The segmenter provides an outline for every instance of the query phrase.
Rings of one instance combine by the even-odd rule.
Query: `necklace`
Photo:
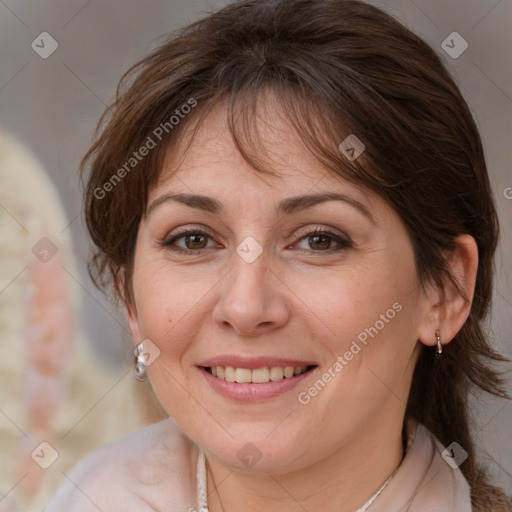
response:
[[[197,469],[197,492],[198,512],[209,512],[207,501],[207,488],[206,465],[205,453],[200,448],[199,450]],[[395,473],[396,469],[381,487],[362,507],[358,508],[355,512],[366,512],[375,500],[381,493],[390,481]]]

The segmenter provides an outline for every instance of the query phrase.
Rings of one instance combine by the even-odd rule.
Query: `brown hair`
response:
[[[258,146],[256,109],[265,104],[265,94],[270,91],[307,147],[331,172],[377,192],[399,213],[413,243],[420,284],[449,280],[445,258],[458,234],[468,233],[476,239],[479,259],[475,294],[469,318],[436,363],[431,347],[424,347],[416,366],[405,415],[423,422],[446,446],[455,440],[469,453],[461,468],[470,485],[474,511],[509,511],[512,504],[502,490],[488,484],[484,472],[477,466],[470,430],[468,394],[478,388],[504,398],[503,380],[490,364],[494,361],[507,361],[488,344],[481,324],[491,305],[493,258],[498,239],[498,223],[479,133],[465,100],[439,58],[427,44],[383,11],[357,0],[250,0],[233,4],[181,30],[126,73],[120,83],[115,101],[101,118],[98,137],[81,164],[86,183],[85,208],[87,225],[97,249],[89,268],[97,286],[112,284],[116,296],[129,305],[132,301],[131,278],[133,254],[139,222],[147,206],[148,192],[160,176],[165,145],[194,117],[205,118],[212,107],[226,101],[230,131],[241,154],[258,172],[265,173],[262,148]],[[337,147],[351,132],[364,142],[366,149],[359,159],[350,162]],[[140,159],[133,156],[151,140],[157,146]],[[197,106],[189,116],[183,105]]]

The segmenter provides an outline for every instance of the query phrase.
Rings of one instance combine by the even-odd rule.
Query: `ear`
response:
[[[463,326],[469,315],[474,295],[478,265],[478,248],[475,240],[472,236],[465,234],[458,236],[455,240],[455,248],[447,255],[447,269],[452,277],[452,280],[447,276],[443,278],[443,284],[441,289],[431,284],[427,292],[425,301],[426,309],[419,331],[418,337],[424,344],[433,346],[437,343],[435,334],[438,329],[443,345],[450,342]]]
[[[125,308],[133,338],[136,345],[141,341],[140,332],[138,321],[138,315],[134,295],[135,294],[131,293],[127,296],[123,296],[122,299],[124,303]],[[120,286],[121,290],[125,290],[124,285],[124,281],[126,278],[126,271],[124,267],[119,274]]]
[[[135,345],[137,345],[141,340],[138,320],[138,316],[134,299],[130,302],[125,303],[126,310],[130,328],[134,339]]]

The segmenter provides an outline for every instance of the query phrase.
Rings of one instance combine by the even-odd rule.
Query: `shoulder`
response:
[[[65,479],[46,508],[44,512],[85,512],[101,510],[104,512],[122,510],[126,512],[134,511],[167,510],[172,512],[174,503],[176,510],[182,511],[195,506],[195,475],[197,460],[197,448],[182,432],[172,419],[168,418],[162,421],[110,443],[92,452],[78,462],[68,474],[64,474]]]
[[[430,444],[432,452],[427,472],[424,478],[424,488],[418,492],[417,497],[432,505],[434,511],[443,509],[455,512],[468,512],[472,510],[471,499],[471,489],[459,466],[465,461],[467,454],[458,443],[454,442],[445,447],[437,437],[423,424],[418,424],[418,436],[423,439],[424,444]]]

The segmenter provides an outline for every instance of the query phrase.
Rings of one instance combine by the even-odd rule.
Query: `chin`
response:
[[[304,443],[304,437],[301,441],[294,435],[285,433],[270,439],[272,429],[265,428],[260,432],[241,434],[228,439],[220,439],[216,442],[211,438],[201,439],[197,444],[201,445],[205,451],[230,470],[242,473],[253,474],[257,473],[286,474],[293,470],[301,469],[314,461],[308,461],[311,451]]]

